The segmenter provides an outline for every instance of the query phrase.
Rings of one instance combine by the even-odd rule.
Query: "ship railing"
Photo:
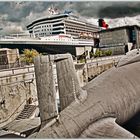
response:
[[[1,34],[0,39],[9,39],[22,38],[24,37],[33,38],[29,35],[31,34],[23,34],[20,33],[16,34],[2,35]]]

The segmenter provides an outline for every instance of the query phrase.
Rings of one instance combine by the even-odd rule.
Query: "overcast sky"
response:
[[[9,33],[13,33],[20,32],[24,30],[26,30],[26,26],[31,22],[36,19],[41,17],[48,16],[48,9],[52,4],[55,8],[59,9],[60,12],[64,12],[64,10],[72,10],[73,12],[74,13],[87,18],[89,21],[93,21],[97,23],[97,18],[114,19],[114,20],[117,18],[129,16],[127,17],[133,17],[139,15],[140,15],[140,2],[137,1],[133,2],[132,1],[128,2],[113,2],[107,1],[109,2],[101,1],[103,2],[92,1],[88,1],[82,2],[84,1],[75,2],[71,1],[63,2],[58,1],[60,2],[36,1],[35,2],[31,1],[21,2],[17,1],[5,2],[1,1],[0,4],[0,28],[4,29],[0,31],[0,35],[6,32]]]

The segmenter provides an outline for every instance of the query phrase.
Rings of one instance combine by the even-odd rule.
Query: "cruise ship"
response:
[[[97,26],[92,24],[87,22],[87,21],[80,17],[78,17],[73,14],[68,12],[63,13],[51,15],[47,17],[38,19],[34,21],[27,26],[28,32],[27,36],[24,34],[23,36],[22,34],[8,35],[0,38],[0,47],[16,48],[14,47],[19,48],[22,53],[22,49],[26,48],[30,49],[34,48],[35,49],[41,53],[45,52],[49,54],[68,53],[68,52],[72,54],[74,56],[79,56],[84,54],[85,52],[89,58],[90,54],[90,51],[92,51],[94,46],[96,46],[96,40],[99,40],[99,36],[98,31],[101,29]]]
[[[30,35],[36,38],[39,37],[51,36],[61,34],[65,34],[72,35],[74,39],[75,38],[79,38],[79,37],[84,35],[88,37],[87,38],[93,37],[94,32],[95,32],[99,31],[99,27],[95,25],[88,22],[82,18],[80,17],[75,16],[72,12],[65,12],[63,13],[51,15],[47,17],[41,18],[34,21],[28,25],[27,24],[27,28],[29,31]]]

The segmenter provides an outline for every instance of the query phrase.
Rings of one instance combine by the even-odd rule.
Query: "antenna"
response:
[[[53,5],[50,5],[52,6],[48,8],[49,13],[52,15],[58,14],[58,9],[56,7],[55,9]]]

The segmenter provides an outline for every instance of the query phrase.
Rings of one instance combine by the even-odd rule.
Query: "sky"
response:
[[[116,22],[115,20],[118,19],[128,19],[124,17],[129,17],[129,19],[133,20],[133,17],[137,17],[138,21],[140,21],[140,16],[139,18],[140,12],[140,1],[124,1],[126,2],[119,1],[121,2],[113,1],[114,2],[108,1],[75,1],[77,2],[71,1],[58,1],[54,2],[44,1],[8,1],[10,2],[4,1],[0,1],[0,34],[8,34],[20,32],[27,30],[26,26],[34,20],[40,18],[40,17],[44,17],[49,15],[48,8],[52,5],[56,8],[57,8],[59,12],[63,12],[66,10],[72,10],[75,15],[81,16],[85,18],[90,22],[97,24],[97,22],[98,18],[102,18],[106,19],[109,23],[109,24],[113,24],[113,21]]]

